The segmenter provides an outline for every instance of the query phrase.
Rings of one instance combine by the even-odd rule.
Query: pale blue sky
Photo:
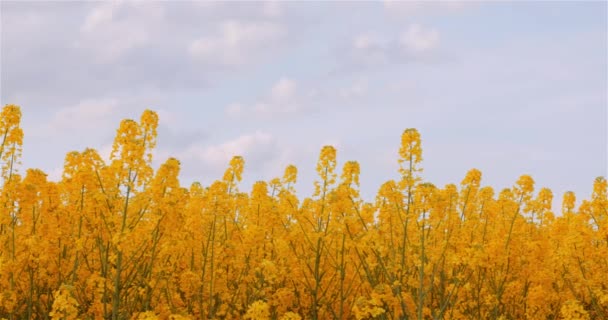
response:
[[[65,153],[91,146],[107,154],[120,119],[137,118],[145,107],[158,111],[162,115],[156,165],[170,155],[182,160],[182,182],[217,180],[233,154],[242,154],[246,161],[244,191],[255,180],[268,180],[281,174],[284,167],[292,162],[300,168],[299,195],[310,195],[318,152],[323,144],[334,144],[338,149],[338,161],[358,160],[362,166],[361,187],[365,199],[372,200],[381,182],[397,178],[397,151],[403,129],[416,127],[423,137],[424,178],[436,184],[459,183],[470,168],[483,170],[483,183],[499,189],[512,185],[521,174],[531,174],[539,187],[550,187],[559,199],[566,190],[574,190],[579,198],[589,196],[594,177],[607,175],[607,86],[607,2],[598,2],[360,2],[19,2],[1,1],[1,104],[21,104],[25,134],[23,167],[39,167],[56,179],[60,174]]]

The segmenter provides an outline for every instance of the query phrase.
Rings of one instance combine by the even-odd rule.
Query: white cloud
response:
[[[407,16],[418,15],[426,13],[456,12],[462,10],[467,6],[471,6],[474,2],[470,1],[460,1],[456,0],[438,1],[414,1],[392,0],[385,0],[383,3],[386,11],[390,14],[400,16]]]
[[[403,34],[400,40],[400,44],[403,49],[408,53],[418,54],[432,50],[436,48],[439,44],[440,39],[439,32],[435,29],[425,28],[417,24],[411,24],[406,30]]]
[[[221,22],[215,35],[205,36],[192,41],[189,47],[189,53],[193,59],[199,62],[209,64],[220,64],[226,66],[236,66],[248,63],[255,56],[262,53],[270,46],[275,44],[284,37],[287,33],[286,29],[281,25],[277,23],[267,21],[249,22],[233,20]]]
[[[164,10],[160,5],[148,3],[120,1],[103,2],[94,7],[85,18],[80,30],[80,38],[76,43],[76,47],[90,50],[102,62],[113,62],[132,50],[146,45],[152,41],[152,29],[164,18]]]
[[[262,11],[263,15],[270,17],[277,17],[282,15],[284,10],[282,4],[277,0],[269,0],[271,1],[267,1],[263,2],[262,7]]]
[[[106,3],[102,3],[94,8],[87,16],[83,25],[80,31],[86,32],[90,32],[95,30],[99,26],[104,24],[111,23],[117,6],[122,5],[118,2],[108,2]]]
[[[59,132],[72,130],[98,128],[105,124],[104,120],[107,120],[110,116],[114,114],[118,107],[118,103],[116,99],[102,99],[98,100],[92,99],[84,100],[74,106],[63,108],[57,111],[52,117],[48,125],[48,129],[52,132]]]
[[[368,83],[367,79],[362,78],[357,80],[350,85],[339,89],[338,94],[341,98],[349,100],[358,98],[362,97],[366,95],[368,91]]]
[[[186,92],[192,90],[199,92],[214,86],[221,86],[223,80],[242,69],[225,67],[254,62],[268,63],[270,57],[277,57],[299,39],[305,25],[291,18],[293,14],[290,5],[278,2],[240,3],[199,1],[183,2],[150,2],[125,0],[70,3],[32,2],[10,2],[2,5],[2,39],[3,49],[3,78],[12,79],[3,83],[1,99],[47,109],[75,104],[84,97],[110,96],[114,94],[129,95],[170,95],[177,91]],[[201,56],[190,56],[190,53],[201,53]]]
[[[176,113],[170,110],[165,108],[160,108],[162,109],[156,109],[154,110],[157,114],[159,118],[159,125],[163,125],[167,127],[167,128],[174,129],[179,128],[181,123],[183,123],[183,119]]]
[[[225,111],[228,116],[235,117],[241,116],[243,112],[243,108],[241,104],[237,103],[233,103],[227,106]]]
[[[300,92],[297,82],[294,79],[283,77],[276,82],[270,89],[269,92],[256,102],[248,106],[237,103],[233,103],[228,105],[225,110],[228,115],[233,117],[240,116],[245,116],[251,114],[261,116],[283,114],[297,112],[306,106],[305,101],[309,96]]]
[[[433,28],[425,27],[415,23],[407,26],[401,34],[386,35],[382,37],[369,32],[360,34],[353,37],[351,42],[347,48],[347,52],[339,52],[339,58],[343,68],[349,69],[352,68],[385,66],[394,63],[401,63],[422,60],[428,56],[433,54],[439,47],[441,38],[439,31]]]
[[[258,167],[276,155],[277,151],[277,145],[275,139],[271,134],[260,131],[254,133],[242,135],[234,139],[218,144],[205,147],[195,144],[176,154],[177,158],[187,160],[191,162],[195,160],[201,161],[205,165],[211,166],[214,169],[220,169],[226,167],[230,160],[234,156],[243,156],[247,162]]]
[[[331,105],[336,107],[345,105],[352,106],[368,96],[369,90],[368,81],[366,77],[360,77],[344,84],[340,84],[336,87],[329,88],[318,85],[314,86],[308,85],[302,85],[294,79],[286,77],[282,77],[270,87],[268,91],[255,101],[250,103],[243,103],[237,102],[229,104],[225,107],[225,114],[230,117],[239,118],[243,118],[253,116],[263,118],[272,118],[280,116],[297,115],[301,115],[305,112],[309,113],[318,110],[320,101],[327,105]]]
[[[351,57],[356,63],[370,65],[379,65],[387,63],[390,55],[390,41],[383,40],[375,34],[367,33],[363,33],[354,37],[351,44]]]
[[[356,49],[363,50],[367,50],[375,47],[379,47],[380,45],[377,37],[374,35],[367,33],[366,33],[355,36],[353,40],[353,47]]]
[[[280,102],[281,101],[288,101],[294,98],[297,88],[296,82],[292,79],[288,78],[281,78],[272,88],[270,94],[270,98],[274,101]]]
[[[252,17],[258,17],[277,18],[283,16],[286,12],[286,5],[278,0],[269,0],[265,1],[242,1],[236,6],[234,2],[226,1],[190,1],[195,10],[200,9],[204,10],[204,13],[210,15],[210,18],[214,18],[227,16],[234,17],[241,17],[245,16]]]

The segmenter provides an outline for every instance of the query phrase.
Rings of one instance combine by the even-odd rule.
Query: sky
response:
[[[536,190],[547,186],[554,191],[557,206],[564,191],[575,191],[578,199],[590,197],[594,178],[608,175],[608,30],[607,2],[528,1],[508,2],[399,2],[395,1],[359,2],[139,2],[7,1],[0,1],[0,103],[21,105],[24,140],[22,168],[41,168],[54,180],[60,179],[66,152],[92,147],[107,157],[120,119],[138,119],[145,108],[157,111],[160,117],[159,134],[154,163],[156,167],[169,157],[177,157],[182,163],[181,182],[186,185],[196,180],[206,184],[220,178],[232,156],[243,155],[246,163],[241,190],[248,191],[252,182],[279,177],[289,163],[299,168],[298,195],[310,196],[316,176],[315,168],[321,146],[331,144],[338,149],[338,168],[347,160],[357,160],[361,166],[361,191],[365,200],[373,201],[379,186],[387,180],[398,179],[398,152],[402,131],[416,127],[422,135],[424,180],[440,186],[450,183],[459,184],[471,167],[483,171],[482,183],[498,190],[512,186],[521,174],[530,174],[536,182]]]

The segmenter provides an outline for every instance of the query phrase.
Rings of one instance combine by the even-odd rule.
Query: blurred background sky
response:
[[[361,162],[361,188],[364,199],[372,201],[379,186],[388,179],[398,179],[397,153],[403,129],[414,127],[422,133],[424,179],[439,186],[460,182],[470,168],[479,168],[483,174],[482,184],[499,189],[512,186],[521,174],[532,174],[537,187],[551,187],[560,205],[563,192],[576,191],[578,200],[590,197],[594,177],[607,175],[608,158],[607,1],[447,2],[104,2],[1,1],[0,6],[1,31],[0,98],[2,105],[11,103],[22,106],[24,135],[23,168],[41,167],[53,179],[60,179],[65,153],[93,146],[106,156],[121,118],[138,118],[146,107],[161,115],[155,166],[171,155],[182,161],[182,184],[197,180],[205,184],[221,177],[232,155],[243,155],[247,164],[241,190],[248,190],[253,181],[281,176],[285,165],[294,164],[299,168],[298,195],[311,194],[319,150],[325,143],[337,146],[339,166],[349,159]]]

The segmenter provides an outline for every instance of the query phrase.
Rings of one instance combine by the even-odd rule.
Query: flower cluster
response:
[[[318,162],[314,193],[309,197],[296,197],[297,167],[289,165],[283,176],[255,183],[249,192],[241,192],[239,186],[246,164],[238,155],[231,160],[222,178],[205,187],[198,182],[186,187],[179,182],[180,161],[171,157],[156,169],[151,164],[157,134],[158,116],[147,110],[138,121],[125,119],[118,128],[110,162],[105,162],[93,148],[67,153],[61,181],[52,181],[38,168],[18,172],[22,142],[19,106],[6,105],[0,114],[0,163],[0,319],[436,319],[607,319],[608,311],[608,184],[605,178],[596,178],[591,198],[580,201],[571,191],[564,194],[560,213],[552,210],[553,193],[547,188],[536,189],[533,178],[524,174],[512,187],[497,191],[482,184],[482,172],[472,168],[459,183],[441,187],[424,180],[422,173],[422,147],[420,134],[414,129],[404,130],[397,159],[399,166],[396,178],[382,184],[373,203],[359,197],[359,163],[345,160],[341,172],[335,147],[323,146]]]

